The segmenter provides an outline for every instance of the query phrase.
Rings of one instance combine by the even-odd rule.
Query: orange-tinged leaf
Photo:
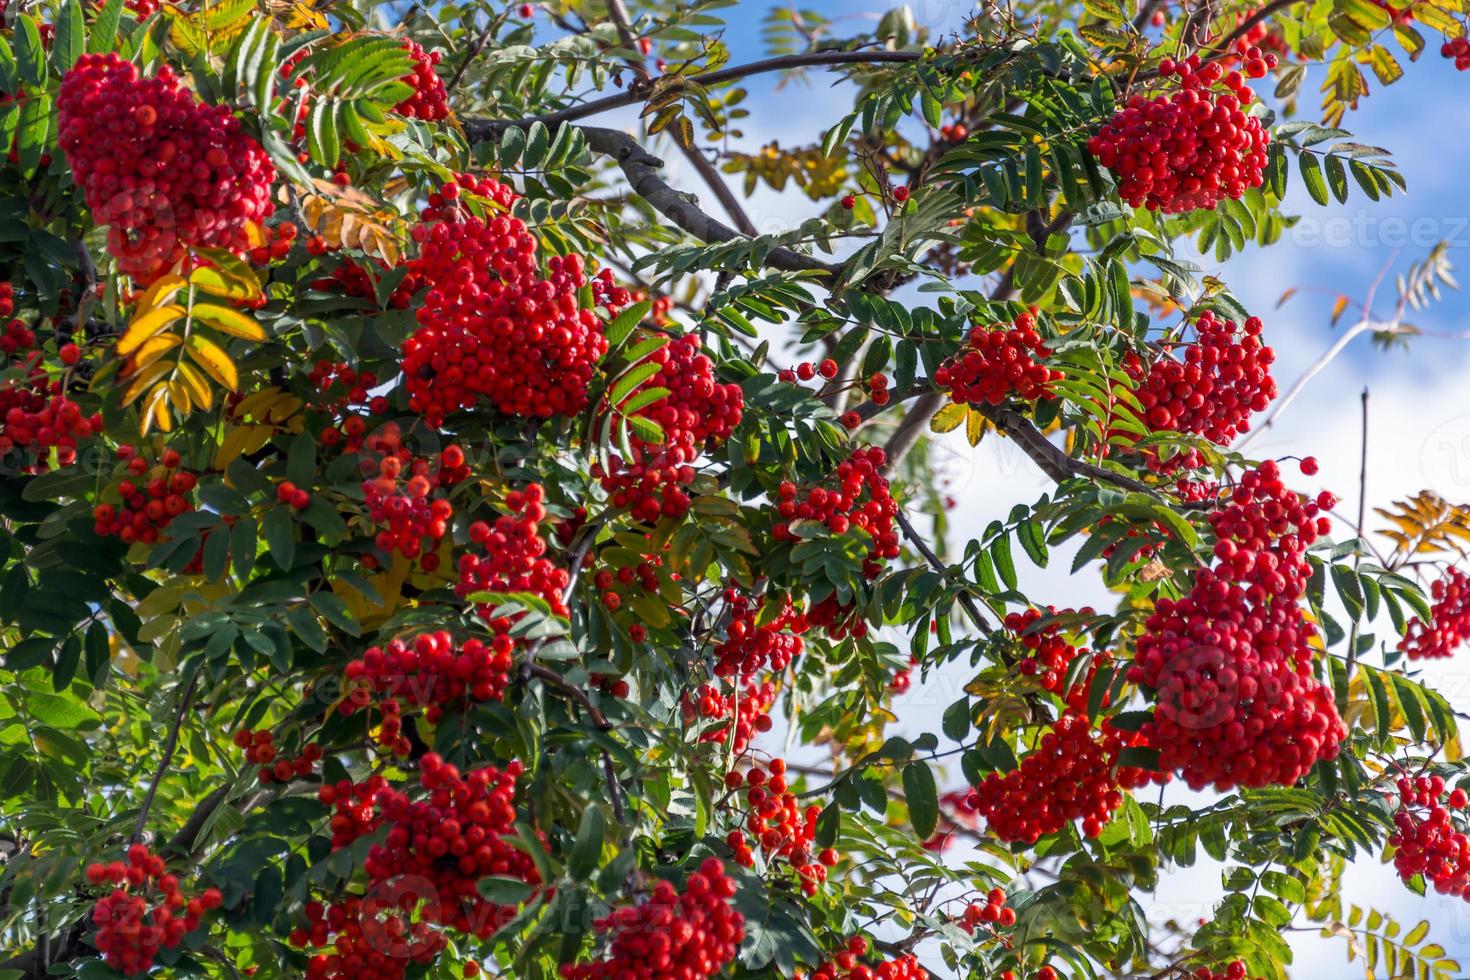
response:
[[[178,366],[179,377],[188,390],[192,401],[198,406],[206,410],[212,408],[214,395],[212,386],[196,367],[181,360]]]
[[[1340,295],[1336,297],[1331,314],[1330,323],[1335,326],[1346,309],[1349,303],[1349,298],[1345,295]]]
[[[148,338],[137,350],[133,356],[132,371],[139,371],[155,361],[170,350],[182,344],[183,340],[179,335],[172,333],[161,333]]]
[[[211,304],[196,304],[192,311],[195,320],[207,324],[224,333],[243,339],[260,342],[267,340],[267,334],[253,319],[230,307]]]
[[[186,316],[187,312],[183,306],[176,304],[171,304],[146,311],[134,319],[117,343],[116,353],[124,357],[137,349],[149,338],[170,324]]]
[[[154,282],[137,300],[134,305],[135,310],[140,314],[170,301],[177,292],[188,284],[186,280],[175,274],[167,274]]]
[[[222,348],[198,334],[193,334],[187,340],[187,351],[190,357],[212,378],[223,387],[233,391],[238,388],[238,373],[234,361]]]
[[[171,369],[171,365],[164,362],[156,362],[139,372],[124,391],[121,403],[125,406],[137,400],[147,390],[166,375]]]

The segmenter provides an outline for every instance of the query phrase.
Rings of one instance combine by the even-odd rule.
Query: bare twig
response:
[[[159,764],[142,802],[132,833],[132,842],[141,842],[149,812],[159,786],[172,761],[172,757],[177,745],[181,728],[191,702],[194,691],[202,674],[203,668],[201,664],[195,666],[181,694],[178,707],[161,752]]]
[[[943,576],[948,576],[949,568],[917,532],[903,510],[899,509],[896,514],[896,518],[904,534],[937,573]],[[983,615],[973,597],[967,592],[961,592],[957,597],[974,625],[982,634],[988,635],[993,632],[993,627]]]

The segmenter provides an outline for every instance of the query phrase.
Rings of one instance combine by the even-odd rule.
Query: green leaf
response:
[[[597,805],[589,803],[583,811],[577,836],[567,863],[568,872],[574,880],[585,880],[596,870],[602,852],[606,830],[606,817]]]
[[[296,542],[296,530],[289,510],[283,506],[275,506],[266,510],[262,520],[261,529],[265,539],[268,551],[276,565],[283,570],[288,570],[293,566]]]
[[[31,85],[40,85],[45,77],[45,52],[35,18],[29,14],[23,13],[16,17],[12,42],[21,78]]]
[[[51,64],[58,74],[63,74],[72,68],[83,52],[86,38],[86,30],[80,0],[65,0],[56,22],[51,54]]]
[[[106,53],[115,50],[117,35],[125,0],[106,0],[95,18],[86,48],[89,53]]]
[[[936,828],[939,815],[937,785],[932,771],[926,763],[916,762],[906,766],[902,773],[902,781],[912,824],[919,838],[926,840],[932,836]]]

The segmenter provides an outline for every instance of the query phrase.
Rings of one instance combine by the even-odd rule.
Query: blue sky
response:
[[[1387,90],[1374,83],[1372,94],[1342,124],[1361,141],[1390,149],[1409,183],[1409,193],[1375,204],[1356,192],[1346,205],[1316,207],[1295,182],[1287,205],[1305,221],[1279,245],[1238,256],[1223,265],[1202,259],[1206,270],[1222,277],[1253,312],[1265,318],[1267,339],[1278,349],[1277,381],[1285,389],[1354,319],[1350,311],[1335,330],[1328,321],[1335,294],[1359,301],[1385,263],[1401,273],[1440,239],[1451,239],[1456,260],[1470,242],[1470,73],[1457,73],[1433,43],[1416,65],[1403,58],[1405,78]],[[1377,506],[1427,487],[1454,501],[1470,501],[1470,405],[1464,380],[1470,376],[1470,341],[1418,338],[1408,351],[1380,352],[1364,336],[1308,387],[1301,400],[1251,449],[1260,456],[1317,455],[1323,467],[1313,486],[1334,489],[1350,513],[1358,498],[1359,396],[1370,388],[1369,504]],[[960,441],[947,442],[944,466],[950,491],[962,501],[953,521],[955,538],[976,533],[1016,501],[1037,498],[1048,486],[1026,459],[1001,440],[988,439],[975,451]],[[795,84],[776,92],[773,77],[750,79],[742,149],[752,150],[773,138],[788,146],[814,142],[850,105],[846,92],[831,92],[815,74],[810,86]],[[1414,897],[1374,855],[1364,855],[1346,879],[1347,901],[1377,906],[1410,925],[1425,917],[1432,921],[1433,938],[1470,967],[1470,908],[1464,901]],[[1205,917],[1220,888],[1216,869],[1200,868],[1171,875],[1147,909],[1159,919]],[[1095,576],[1067,576],[1068,561],[1058,557],[1049,570],[1033,570],[1021,584],[1044,601],[1060,606],[1110,602]],[[1298,954],[1293,977],[1328,980],[1361,974],[1361,965],[1348,966],[1344,941],[1299,932],[1291,937]],[[941,673],[908,693],[897,707],[910,733],[924,730],[953,699],[964,678]],[[748,0],[723,12],[733,26],[724,36],[736,64],[764,56],[758,25],[771,6],[764,0]],[[804,197],[760,191],[750,203],[750,215],[763,232],[788,227],[813,210]],[[1443,302],[1409,319],[1425,331],[1454,332],[1470,329],[1470,296],[1450,291]],[[1469,651],[1458,661],[1436,664],[1426,672],[1460,710],[1470,710]],[[917,22],[937,32],[953,30],[972,6],[959,0],[919,0],[912,7]],[[799,6],[833,17],[874,20],[889,5],[865,0],[808,0]],[[1313,119],[1324,68],[1314,67],[1302,88],[1304,117]],[[682,189],[699,192],[698,179],[670,155],[670,179]],[[1391,275],[1379,292],[1379,316],[1390,314],[1395,297]],[[1278,311],[1279,297],[1293,286],[1303,291]],[[611,118],[616,124],[633,125],[629,112]],[[704,194],[706,207],[716,214],[718,206]]]

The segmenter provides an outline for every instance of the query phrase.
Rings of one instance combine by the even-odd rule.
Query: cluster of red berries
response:
[[[895,671],[890,678],[886,687],[889,694],[896,695],[907,693],[911,686],[913,669],[919,665],[919,659],[911,654],[906,665]]]
[[[419,781],[425,797],[416,801],[377,777],[355,787],[352,783],[323,786],[318,798],[333,805],[333,850],[340,850],[363,836],[387,828],[383,840],[369,848],[363,867],[372,888],[401,880],[423,882],[424,890],[411,896],[421,920],[468,935],[485,937],[503,925],[503,908],[485,900],[476,890],[476,883],[485,876],[508,877],[530,884],[540,884],[539,872],[528,855],[510,843],[517,815],[513,797],[522,766],[514,760],[502,770],[489,766],[463,774],[433,751],[420,758]]]
[[[1311,573],[1304,551],[1331,526],[1323,513],[1337,503],[1328,492],[1311,501],[1284,487],[1278,465],[1268,460],[1246,474],[1210,519],[1216,536],[1214,565],[1199,572],[1189,593],[1181,600],[1160,599],[1138,642],[1128,679],[1155,691],[1156,711],[1141,733],[1160,751],[1162,768],[1179,771],[1192,788],[1291,785],[1318,760],[1334,758],[1345,732],[1330,690],[1311,674],[1314,628],[1300,606]]]
[[[458,562],[459,582],[455,591],[461,598],[480,592],[507,593],[531,593],[545,600],[557,616],[568,615],[564,595],[569,579],[567,571],[558,567],[545,557],[547,545],[539,530],[539,524],[545,519],[544,492],[539,484],[530,484],[522,491],[512,491],[506,495],[506,505],[510,512],[497,518],[494,523],[476,522],[469,529],[470,540],[484,549],[484,558],[471,553],[461,555]],[[489,624],[497,633],[509,629],[511,623],[500,617]],[[478,611],[483,616],[489,616],[492,607],[482,606]]]
[[[779,518],[773,529],[774,540],[785,543],[801,540],[796,523],[812,521],[823,523],[831,534],[840,536],[858,528],[869,538],[868,552],[862,567],[863,576],[871,581],[881,573],[884,561],[898,557],[900,551],[899,534],[893,529],[898,506],[891,496],[888,481],[881,473],[887,457],[881,447],[871,446],[857,449],[837,467],[829,481],[836,487],[819,485],[800,490],[788,480],[779,484],[776,511]],[[834,594],[813,605],[805,614],[809,625],[822,626],[833,637],[866,635],[866,623],[852,617],[851,605],[839,604]]]
[[[1122,803],[1124,790],[1145,785],[1151,778],[1147,771],[1116,765],[1120,752],[1134,741],[1131,734],[1117,731],[1105,720],[1096,732],[1083,712],[1069,711],[1056,721],[1051,731],[1043,735],[1036,749],[1023,757],[1019,768],[1005,774],[991,773],[973,791],[971,805],[987,819],[990,831],[1002,840],[1035,844],[1040,837],[1060,831],[1067,823],[1080,819],[1085,836],[1097,838]]]
[[[748,810],[745,830],[731,830],[727,837],[727,845],[732,849],[736,863],[748,867],[753,866],[757,850],[769,861],[784,860],[799,876],[801,888],[808,895],[814,895],[827,876],[827,868],[837,864],[838,853],[829,847],[814,856],[812,848],[821,807],[815,804],[802,809],[795,794],[788,790],[785,761],[778,758],[769,761],[764,768],[758,765],[752,766],[743,776],[737,772],[728,773],[725,780],[727,788],[733,790],[743,787]]]
[[[787,599],[783,599],[780,611],[773,617],[766,615],[764,609],[766,599],[762,597],[753,598],[730,586],[725,592],[728,614],[725,640],[714,647],[715,665],[714,672],[717,677],[749,680],[766,671],[779,674],[804,650],[803,634],[807,629],[806,617]]]
[[[167,65],[152,79],[139,78],[136,66],[115,54],[84,54],[63,79],[58,96],[59,143],[98,223],[109,225],[108,246],[121,271],[144,281],[175,265],[189,246],[216,247],[242,252],[251,248],[246,224],[263,221],[274,211],[269,192],[276,173],[267,155],[226,105],[212,106],[197,101]]]
[[[436,570],[439,564],[438,546],[448,532],[454,506],[444,497],[430,498],[437,481],[429,473],[429,460],[415,457],[406,480],[402,458],[397,455],[386,455],[378,463],[376,476],[362,482],[364,501],[372,524],[379,528],[374,540],[378,549],[390,555],[396,551],[411,560],[415,560],[426,573]],[[448,448],[454,450],[462,457],[462,451],[455,447]]]
[[[324,756],[320,744],[308,743],[303,746],[301,754],[293,760],[280,755],[271,730],[265,729],[253,732],[247,729],[236,730],[232,737],[233,745],[246,751],[246,762],[260,767],[258,775],[261,784],[285,783],[311,774],[315,763]]]
[[[1036,330],[1036,319],[1033,311],[1019,315],[1013,323],[973,327],[964,348],[934,372],[935,383],[948,390],[951,398],[957,404],[999,406],[1012,396],[1028,402],[1051,397],[1050,384],[1063,378],[1062,372],[1046,367],[1041,361],[1050,356],[1051,351],[1042,341]]]
[[[251,248],[248,254],[251,262],[258,266],[266,266],[287,256],[290,252],[298,235],[298,227],[290,222],[283,222],[276,225],[261,229],[265,239],[262,243]]]
[[[379,743],[390,747],[397,755],[406,756],[412,748],[401,729],[401,713],[405,704],[424,708],[427,722],[437,725],[442,718],[445,705],[465,699],[476,702],[501,701],[508,685],[514,646],[509,636],[497,635],[488,643],[472,638],[458,645],[446,630],[420,634],[411,640],[394,639],[384,647],[372,646],[358,659],[349,662],[345,669],[350,693],[339,709],[346,716],[363,707],[376,706],[384,716],[379,731]]]
[[[615,612],[629,602],[635,602],[643,596],[658,597],[663,588],[665,576],[671,584],[680,580],[679,572],[664,572],[665,562],[661,554],[628,553],[630,549],[615,545],[604,549],[600,557],[605,557],[608,567],[599,568],[592,579],[600,595],[601,601],[608,610]],[[643,630],[635,631],[630,626],[630,631],[636,639],[641,638]]]
[[[375,373],[370,371],[358,371],[346,363],[320,359],[314,365],[307,378],[312,388],[316,402],[331,411],[340,411],[350,406],[363,406],[381,401],[383,411],[388,407],[385,398],[371,396],[371,391],[378,386],[378,379]],[[371,411],[375,414],[381,414],[375,406]]]
[[[1004,626],[1019,639],[1027,654],[1016,662],[1016,668],[1022,676],[1038,678],[1038,682],[1044,690],[1055,693],[1060,688],[1068,667],[1077,657],[1086,651],[1066,641],[1064,625],[1060,622],[1053,622],[1038,628],[1034,625],[1044,618],[1073,615],[1074,610],[1059,610],[1049,605],[1046,610],[1035,608],[1010,613],[1005,617]],[[1086,618],[1095,614],[1091,607],[1083,607],[1074,614]]]
[[[175,450],[166,450],[152,476],[145,484],[124,478],[116,487],[121,504],[99,503],[93,509],[94,531],[100,536],[116,536],[125,543],[141,542],[154,545],[177,516],[196,509],[190,495],[197,485],[197,478],[193,473],[180,469],[180,456]],[[118,457],[128,462],[128,473],[140,477],[150,472],[147,461],[129,444],[118,448]]]
[[[111,893],[100,899],[92,909],[91,920],[96,929],[94,943],[108,965],[126,976],[147,973],[160,949],[178,947],[186,934],[197,928],[204,914],[220,907],[223,898],[219,889],[209,888],[196,897],[186,896],[177,877],[166,872],[163,859],[151,853],[145,845],[136,842],[129,847],[126,862],[94,863],[86,868],[86,879],[91,886],[113,886]]]
[[[1418,617],[1411,621],[1398,647],[1412,660],[1451,657],[1470,636],[1470,576],[1457,568],[1449,568],[1443,578],[1434,582],[1431,587],[1431,596],[1434,601],[1431,620],[1428,624]]]
[[[791,383],[798,381],[809,381],[818,375],[828,381],[836,378],[839,372],[839,366],[833,358],[827,358],[816,364],[806,361],[799,362],[794,369],[783,369],[778,374],[778,379],[784,382]]]
[[[916,956],[912,954],[906,954],[871,965],[861,962],[862,957],[866,956],[870,948],[867,939],[861,936],[852,936],[847,941],[844,948],[811,972],[795,971],[793,980],[928,980],[930,975],[920,964]]]
[[[1197,54],[1180,63],[1167,59],[1158,66],[1162,78],[1178,77],[1181,91],[1149,99],[1135,94],[1088,143],[1089,150],[1118,177],[1118,194],[1131,205],[1176,214],[1202,209],[1213,209],[1221,197],[1239,199],[1248,188],[1262,185],[1270,136],[1258,117],[1247,115],[1244,110],[1255,98],[1245,79],[1263,77],[1276,63],[1276,55],[1252,49],[1245,58],[1245,72],[1224,70],[1218,63],[1202,63]],[[1217,93],[1211,89],[1219,82],[1229,91]]]
[[[1405,882],[1420,874],[1440,893],[1470,898],[1470,838],[1454,825],[1454,814],[1465,809],[1470,799],[1462,788],[1446,794],[1444,780],[1436,775],[1418,777],[1402,776],[1396,781],[1401,803],[1394,817],[1395,830],[1387,842],[1395,849],[1394,866]]]
[[[984,901],[971,902],[966,908],[960,919],[960,928],[969,933],[982,924],[989,926],[993,929],[997,927],[1007,928],[1015,924],[1016,918],[1015,910],[1005,905],[1006,897],[1005,892],[999,888],[994,888],[989,891]]]
[[[395,107],[394,111],[399,115],[429,121],[438,121],[448,118],[450,112],[446,86],[435,70],[442,57],[440,51],[427,52],[417,43],[405,37],[401,46],[408,51],[413,62],[413,70],[401,80],[415,89],[412,94]]]
[[[1216,971],[1208,967],[1200,967],[1194,970],[1192,976],[1197,980],[1246,980],[1248,971],[1244,961],[1237,960],[1229,963],[1221,971]]]
[[[1233,321],[1216,318],[1211,311],[1204,311],[1195,323],[1196,341],[1185,346],[1183,362],[1166,351],[1146,366],[1133,354],[1125,362],[1125,370],[1140,383],[1136,392],[1146,422],[1153,430],[1170,430],[1200,435],[1224,446],[1249,429],[1251,414],[1264,410],[1278,392],[1270,371],[1275,351],[1261,342],[1262,320],[1250,316],[1239,331]],[[1169,464],[1195,466],[1199,461],[1175,457]]]
[[[660,881],[647,901],[634,906],[620,908],[593,923],[596,931],[612,935],[605,958],[591,964],[562,964],[558,970],[563,980],[695,980],[715,976],[734,960],[745,933],[743,915],[731,905],[737,886],[718,859],[710,857],[688,878],[681,895],[668,881]]]
[[[961,122],[941,125],[939,132],[942,139],[947,142],[961,142],[968,138],[969,132],[968,128]]]
[[[628,394],[625,402],[654,389],[666,389],[669,394],[633,413],[654,422],[663,430],[663,442],[650,444],[635,433],[629,439],[631,459],[612,454],[606,471],[597,463],[593,471],[615,507],[628,509],[636,519],[653,524],[660,516],[681,517],[688,512],[689,498],[682,488],[692,483],[695,475],[693,464],[702,452],[724,442],[739,423],[743,413],[743,393],[738,384],[721,384],[715,380],[712,360],[702,352],[699,336],[688,334],[673,339],[651,355],[648,362],[659,365],[658,371]]]
[[[276,487],[276,498],[278,503],[288,506],[294,510],[299,511],[303,510],[310,505],[311,497],[309,492],[297,486],[289,480],[283,480]]]
[[[1457,70],[1462,71],[1470,70],[1470,40],[1460,37],[1445,42],[1441,48],[1442,56],[1453,61]]]
[[[377,303],[375,280],[387,271],[380,262],[372,275],[360,263],[347,258],[328,274],[312,282],[312,288],[327,292],[339,292],[347,296],[367,299]],[[407,309],[413,297],[424,284],[415,274],[404,275],[387,299],[387,307],[400,310]]]
[[[452,204],[459,197],[459,184],[450,183],[441,192],[446,206],[429,209],[444,216],[416,225],[412,232],[421,254],[409,263],[411,273],[432,284],[416,314],[420,328],[404,342],[402,366],[411,407],[436,425],[448,414],[486,398],[500,413],[538,417],[576,414],[586,405],[593,366],[608,349],[601,322],[594,310],[579,307],[579,293],[589,282],[580,255],[554,256],[547,261],[549,277],[541,278],[536,255],[537,243],[522,221],[501,212],[483,220]],[[476,183],[473,189],[506,211],[516,199],[510,187],[487,180]],[[593,280],[596,295],[599,281],[608,306],[627,299],[626,291],[610,288],[610,276]]]
[[[371,900],[350,896],[329,906],[313,901],[306,904],[307,927],[292,930],[289,943],[296,948],[314,947],[327,950],[308,957],[305,973],[306,980],[326,980],[330,978],[351,978],[355,980],[403,980],[410,965],[430,963],[447,945],[447,939],[422,919],[411,919],[397,904],[375,894]],[[393,895],[398,898],[417,896]]]
[[[50,468],[50,454],[55,451],[57,465],[65,466],[75,462],[78,442],[102,431],[101,414],[85,415],[78,404],[66,396],[63,379],[49,377],[40,351],[36,349],[37,335],[19,319],[12,319],[0,336],[0,353],[7,355],[8,367],[19,371],[21,376],[0,386],[0,457],[17,451],[27,454],[26,467],[40,472]],[[69,366],[78,360],[79,352],[75,345],[67,343],[58,351],[63,365]],[[14,305],[8,291],[0,305],[0,310]]]
[[[686,726],[698,718],[707,719],[730,719],[728,724],[708,728],[699,735],[699,742],[729,742],[735,756],[743,754],[756,734],[770,731],[773,726],[769,713],[774,703],[777,691],[774,682],[768,681],[758,683],[753,681],[724,694],[714,684],[702,684],[693,695],[686,694],[681,701],[681,712]]]

